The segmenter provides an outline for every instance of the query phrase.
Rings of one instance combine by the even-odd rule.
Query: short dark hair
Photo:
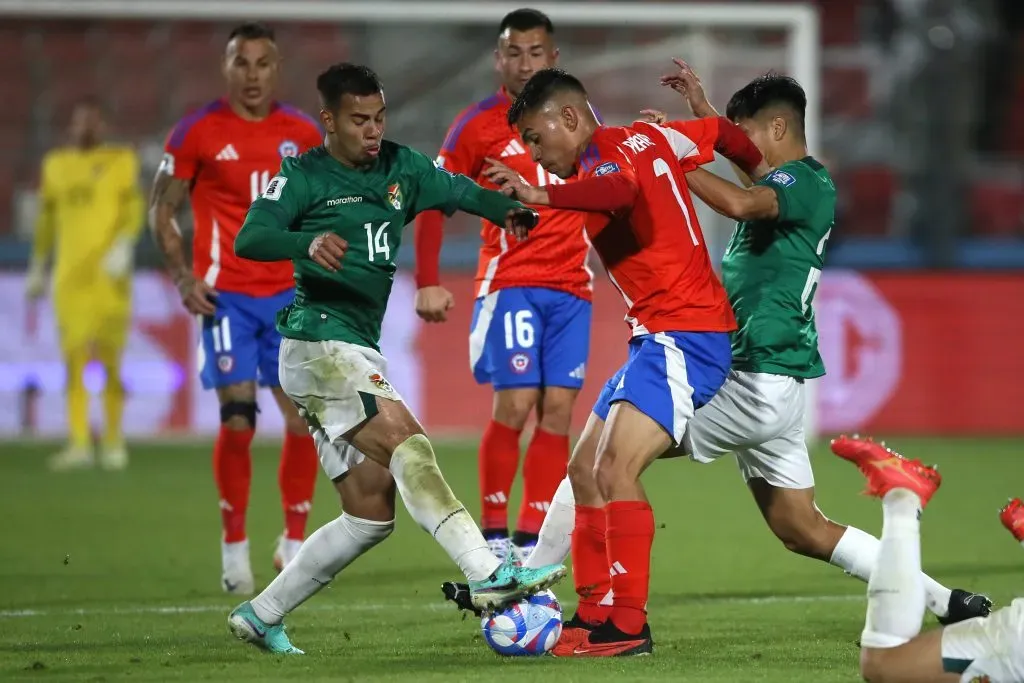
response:
[[[342,97],[346,94],[357,96],[367,96],[383,91],[382,83],[376,73],[366,66],[344,62],[332,65],[318,76],[316,84],[323,106],[330,111],[334,111],[339,108]]]
[[[507,118],[509,124],[515,126],[525,114],[538,108],[557,93],[562,92],[574,92],[586,97],[587,93],[583,85],[577,78],[558,68],[547,68],[537,72],[531,77],[510,107]]]
[[[266,39],[272,42],[276,41],[274,30],[269,26],[265,24],[257,22],[248,22],[235,26],[231,31],[228,38],[228,43],[237,38],[244,40],[251,40]]]
[[[726,117],[733,121],[752,118],[767,108],[780,105],[792,109],[796,115],[802,132],[804,125],[807,100],[805,91],[795,79],[775,72],[769,72],[756,78],[733,95],[726,108]]]
[[[530,8],[521,8],[509,13],[504,17],[499,25],[498,35],[499,36],[509,29],[516,31],[523,32],[539,28],[543,28],[548,34],[554,35],[554,27],[549,17],[544,13],[538,10]]]

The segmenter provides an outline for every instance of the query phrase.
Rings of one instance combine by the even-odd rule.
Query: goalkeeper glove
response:
[[[46,271],[45,264],[40,260],[33,260],[30,265],[26,280],[26,296],[30,299],[36,299],[40,297],[44,294],[46,287]]]
[[[103,258],[103,268],[107,275],[116,279],[122,278],[130,272],[133,261],[133,249],[134,245],[131,239],[124,237],[118,237]]]

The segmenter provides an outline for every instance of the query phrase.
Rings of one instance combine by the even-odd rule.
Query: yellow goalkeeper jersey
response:
[[[59,148],[47,153],[42,164],[39,218],[37,222],[33,256],[37,260],[45,260],[52,250],[54,257],[53,276],[55,295],[66,289],[86,290],[109,279],[102,266],[104,257],[119,240],[126,239],[134,243],[143,225],[144,207],[138,183],[139,163],[135,152],[129,147],[103,144],[88,150],[72,147]]]

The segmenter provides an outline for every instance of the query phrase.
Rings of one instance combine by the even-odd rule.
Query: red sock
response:
[[[577,613],[582,620],[594,624],[602,623],[608,619],[612,609],[611,605],[601,604],[612,588],[607,559],[606,542],[606,520],[605,511],[601,508],[575,505],[575,527],[572,534],[571,554],[575,588],[579,598]]]
[[[641,501],[615,501],[607,504],[604,509],[607,527],[607,562],[611,570],[611,582],[614,598],[611,619],[618,628],[628,634],[638,634],[647,622],[646,609],[649,592],[649,578],[651,554],[654,535],[654,515],[649,503]]]
[[[526,452],[523,472],[524,482],[524,493],[519,512],[516,530],[528,534],[538,534],[557,488],[566,475],[569,452],[569,437],[565,435],[558,435],[536,428]]]
[[[278,478],[285,518],[285,537],[294,540],[303,540],[316,482],[318,463],[318,457],[313,438],[307,434],[296,434],[286,431],[282,449]]]
[[[495,421],[491,420],[484,432],[479,451],[479,479],[482,502],[481,526],[483,530],[496,529],[507,529],[508,523],[507,513],[508,499],[518,466],[520,432]]]
[[[253,429],[233,430],[222,425],[214,445],[213,464],[215,479],[219,493],[223,532],[223,541],[230,543],[246,541],[245,526],[251,479],[251,461],[250,446],[254,433]]]

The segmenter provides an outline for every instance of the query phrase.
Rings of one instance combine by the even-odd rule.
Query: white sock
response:
[[[563,563],[571,550],[571,537],[575,522],[575,513],[574,496],[570,480],[567,476],[557,488],[539,533],[537,545],[525,563],[526,568],[539,568],[547,565]]]
[[[904,489],[894,489],[883,497],[883,530],[875,569],[868,583],[868,606],[865,626],[861,639],[862,646],[870,648],[893,648],[908,642],[920,633],[925,605],[925,589],[921,572],[920,529],[919,516],[922,502],[914,492]]]
[[[406,508],[417,523],[435,538],[471,582],[487,579],[502,563],[490,550],[479,528],[462,503],[457,500],[439,469],[429,440],[423,434],[416,434],[400,444],[393,453],[389,467]]]
[[[879,539],[855,527],[849,527],[837,545],[829,562],[842,569],[847,573],[866,582],[870,579],[876,563],[879,550]],[[945,617],[948,613],[951,590],[940,584],[927,575],[923,575],[926,594],[926,603],[928,610],[939,617]]]
[[[393,530],[395,521],[385,522],[371,521],[344,514],[319,528],[303,542],[297,554],[267,588],[250,602],[258,618],[269,624],[279,624],[285,616],[331,582],[337,574],[361,555],[385,539]]]

